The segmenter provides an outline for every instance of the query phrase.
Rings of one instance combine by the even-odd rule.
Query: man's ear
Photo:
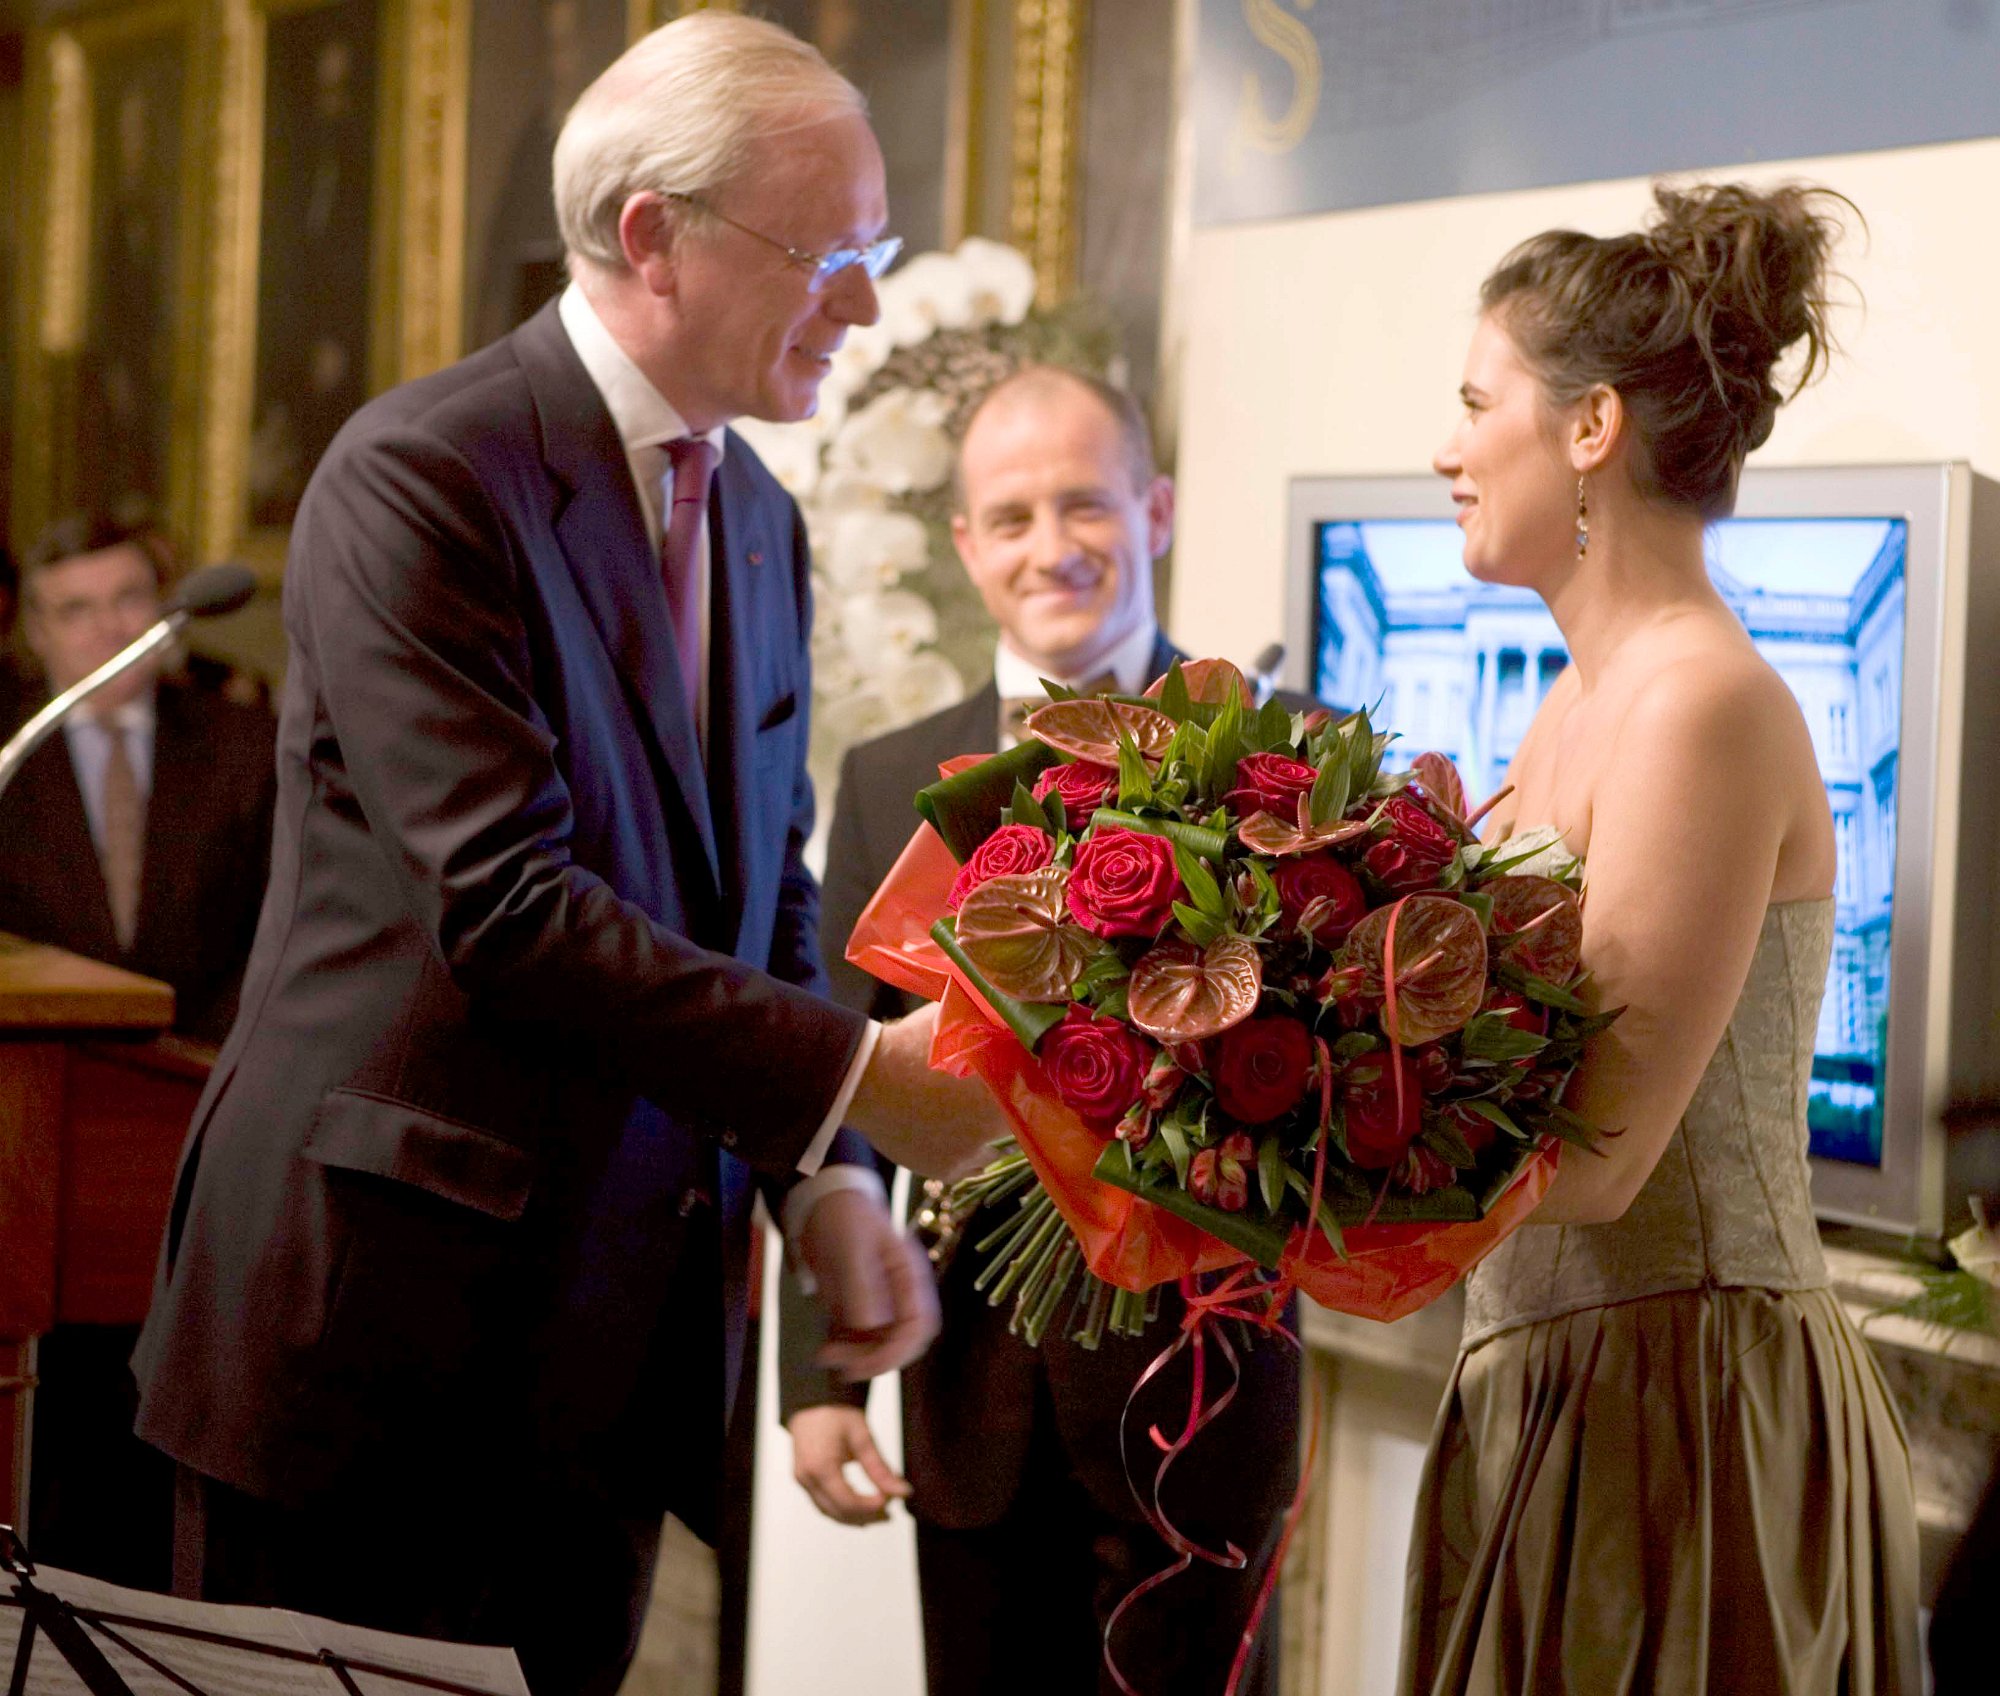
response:
[[[1582,475],[1599,470],[1624,447],[1628,418],[1622,398],[1615,389],[1605,384],[1594,385],[1576,404],[1567,436],[1568,455],[1573,470]]]
[[[961,511],[953,513],[951,521],[951,536],[954,547],[962,564],[970,574],[973,570],[974,564],[971,547],[971,532],[967,515]]]
[[[645,283],[650,292],[659,295],[670,293],[674,285],[680,220],[663,196],[649,190],[630,194],[621,209],[618,222],[620,248],[627,267]]]
[[[1172,478],[1164,474],[1155,476],[1145,495],[1148,530],[1149,557],[1156,561],[1164,557],[1171,545],[1174,525],[1176,492]]]

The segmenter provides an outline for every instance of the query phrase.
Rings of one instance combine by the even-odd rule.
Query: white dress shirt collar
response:
[[[566,287],[558,303],[558,315],[586,371],[600,393],[629,454],[637,448],[659,449],[670,441],[692,434],[684,420],[612,336],[582,290],[574,281]],[[720,456],[724,450],[725,431],[719,426],[705,436]]]
[[[996,646],[994,663],[995,681],[1001,698],[1040,697],[1043,676],[1074,689],[1108,672],[1116,678],[1120,693],[1139,694],[1153,681],[1152,661],[1159,634],[1157,621],[1149,616],[1115,646],[1083,677],[1056,676],[1016,652],[1003,636]]]

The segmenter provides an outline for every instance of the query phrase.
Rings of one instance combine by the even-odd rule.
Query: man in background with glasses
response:
[[[891,1220],[854,1125],[899,1163],[946,1174],[974,1163],[1000,1124],[981,1086],[928,1071],[929,1016],[880,1026],[825,999],[814,884],[806,871],[809,570],[799,512],[727,423],[805,418],[844,334],[878,316],[873,282],[891,260],[881,157],[853,87],[775,25],[704,10],[630,48],[576,103],[555,146],[555,194],[572,286],[504,341],[366,405],[339,434],[302,498],[284,589],[289,644],[271,883],[237,1021],[191,1129],[137,1370],[142,1434],[177,1460],[176,1589],[218,1600],[277,1603],[394,1630],[516,1645],[536,1696],[614,1692],[636,1641],[663,1511],[711,1531],[724,1420],[742,1348],[752,1187],[761,1186],[828,1311],[830,1363],[863,1377],[910,1358],[937,1327],[928,1269]]]

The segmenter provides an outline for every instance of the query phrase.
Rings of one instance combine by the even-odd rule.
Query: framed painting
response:
[[[370,392],[371,284],[381,72],[378,0],[308,0],[271,9],[265,19],[251,425],[245,484],[248,524],[255,529],[289,526],[308,476],[340,425]]]
[[[189,9],[175,0],[36,34],[29,47],[25,181],[32,186],[22,227],[37,260],[25,273],[16,401],[17,474],[14,528],[23,539],[58,513],[84,506],[181,525],[191,505],[194,464],[189,437],[175,423],[186,415],[199,376],[193,359],[196,196],[193,165],[196,86],[189,64],[194,25]]]

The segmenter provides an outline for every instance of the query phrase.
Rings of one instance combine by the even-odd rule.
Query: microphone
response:
[[[77,707],[114,680],[171,644],[191,619],[225,615],[242,607],[255,592],[256,580],[248,568],[226,561],[191,573],[164,603],[158,620],[116,656],[44,706],[0,749],[0,795],[6,789],[28,759]]]
[[[1251,663],[1250,680],[1256,704],[1260,706],[1269,700],[1274,692],[1286,653],[1283,642],[1272,642],[1262,649]]]

